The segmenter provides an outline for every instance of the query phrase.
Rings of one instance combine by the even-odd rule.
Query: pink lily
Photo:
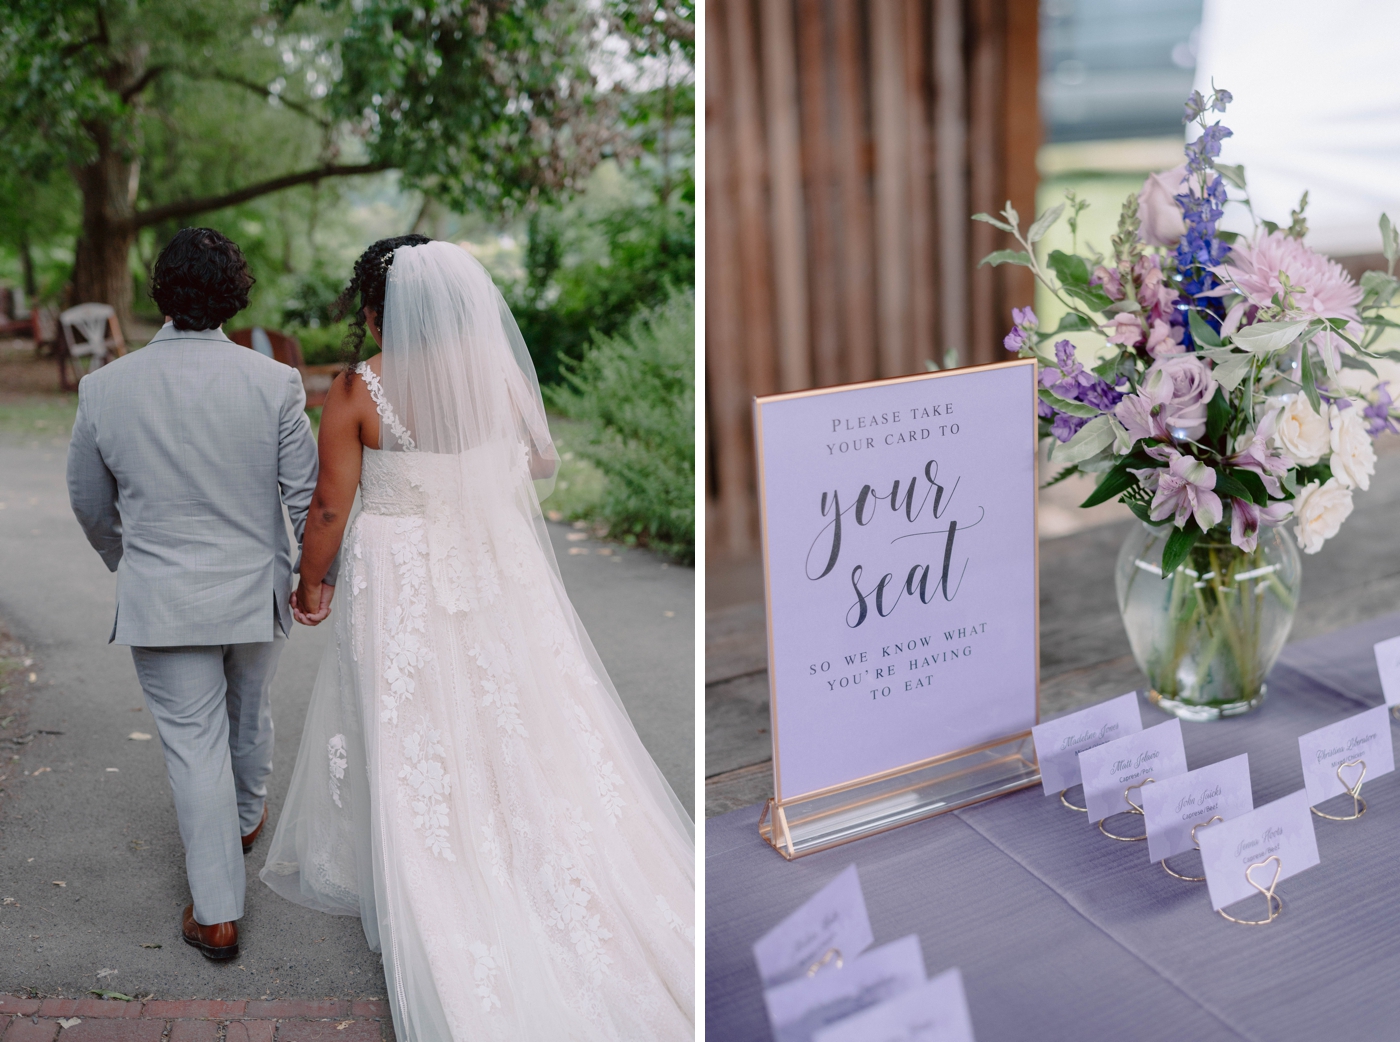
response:
[[[1156,476],[1154,497],[1148,514],[1153,520],[1160,521],[1172,517],[1176,527],[1184,527],[1186,520],[1193,515],[1201,531],[1208,531],[1223,519],[1223,505],[1218,494],[1213,491],[1216,483],[1216,472],[1202,462],[1169,447],[1162,447],[1162,458],[1171,460],[1167,468],[1152,471]]]
[[[1231,497],[1232,516],[1231,521],[1231,542],[1245,552],[1252,552],[1257,548],[1258,533],[1261,525],[1274,526],[1280,524],[1291,516],[1293,508],[1290,502],[1274,502],[1262,508],[1253,503]]]

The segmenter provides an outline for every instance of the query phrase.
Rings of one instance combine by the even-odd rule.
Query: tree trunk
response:
[[[38,306],[38,297],[37,282],[34,269],[31,245],[27,230],[20,233],[20,260],[25,292],[28,298],[28,306],[32,309]]]
[[[97,146],[97,156],[91,164],[72,171],[83,198],[83,221],[76,248],[70,305],[96,301],[114,306],[124,331],[129,337],[132,324],[133,281],[130,266],[130,252],[137,233],[134,210],[136,179],[136,159],[126,159],[112,148],[111,127],[101,125],[88,128]]]

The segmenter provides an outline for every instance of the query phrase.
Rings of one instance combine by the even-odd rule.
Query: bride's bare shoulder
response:
[[[336,376],[328,393],[322,416],[322,431],[330,429],[348,436],[352,431],[366,447],[377,449],[379,429],[377,408],[366,380],[359,370],[359,365],[345,370]],[[377,355],[365,365],[376,378],[379,374],[380,357]]]

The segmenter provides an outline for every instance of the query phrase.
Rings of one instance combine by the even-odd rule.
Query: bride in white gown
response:
[[[381,952],[395,1029],[400,1042],[690,1039],[693,1035],[693,826],[641,743],[564,590],[541,516],[536,479],[553,474],[556,458],[530,359],[508,309],[486,271],[464,249],[420,240],[362,261],[386,288],[365,314],[383,353],[336,382],[322,418],[322,471],[306,534],[297,610],[312,621],[325,616],[332,590],[313,581],[342,546],[334,641],[320,667],[291,784],[261,878],[288,900],[329,913],[360,916],[369,946]],[[340,542],[356,483],[362,508]]]

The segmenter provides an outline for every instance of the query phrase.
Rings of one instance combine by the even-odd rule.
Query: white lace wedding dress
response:
[[[654,1042],[693,1038],[693,844],[678,820],[673,798],[616,699],[551,563],[541,551],[534,504],[471,495],[470,490],[529,486],[528,456],[514,440],[499,440],[456,453],[364,450],[360,510],[344,540],[333,618],[336,632],[314,689],[298,761],[262,878],[283,897],[323,911],[361,917],[369,944],[380,951],[400,1042],[622,1040]],[[413,438],[394,414],[373,371],[359,367],[378,405],[384,429],[410,450]]]

